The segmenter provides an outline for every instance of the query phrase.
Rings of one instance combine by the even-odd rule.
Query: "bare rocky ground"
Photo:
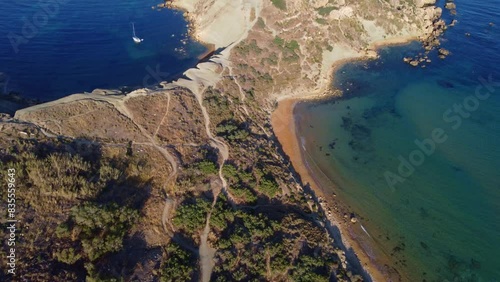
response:
[[[3,166],[17,165],[26,183],[19,186],[20,207],[26,222],[19,248],[27,250],[20,259],[22,275],[31,281],[79,281],[104,281],[122,278],[127,281],[351,281],[371,280],[354,258],[346,259],[346,251],[327,229],[323,212],[289,162],[275,136],[276,130],[286,130],[271,127],[270,116],[278,100],[288,97],[324,94],[328,92],[334,63],[349,58],[373,57],[374,42],[421,36],[433,31],[436,9],[427,2],[391,1],[318,0],[310,2],[295,0],[252,1],[244,2],[180,0],[200,39],[213,40],[216,47],[229,47],[198,68],[187,72],[188,79],[163,84],[163,89],[135,91],[126,95],[110,91],[96,91],[91,94],[78,94],[50,103],[18,111],[14,117],[3,116],[0,122],[0,155]],[[86,249],[85,240],[96,239],[95,244],[102,244],[114,231],[101,227],[94,229],[80,226],[78,210],[87,203],[95,203],[100,207],[107,207],[114,203],[138,213],[137,220],[116,219],[126,231],[121,230],[120,248],[111,247],[97,258]],[[234,38],[221,38],[208,33],[204,27],[225,27],[213,11],[222,6],[227,7],[219,12],[236,15]],[[97,186],[64,189],[58,181],[78,168],[84,180]],[[67,174],[58,174],[45,182],[43,173],[51,173],[57,163],[56,153],[65,162]],[[34,156],[22,154],[22,150],[34,151]],[[403,279],[391,269],[395,280]],[[96,174],[87,176],[83,168]],[[64,250],[75,250],[70,257]],[[107,176],[105,184],[97,181]],[[69,235],[59,230],[69,228]],[[108,175],[104,168],[114,171]]]

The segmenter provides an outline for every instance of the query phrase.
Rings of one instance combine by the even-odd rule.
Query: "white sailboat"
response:
[[[144,39],[142,39],[136,36],[134,23],[132,23],[133,31],[133,38],[132,36],[133,41],[137,44],[141,43]]]

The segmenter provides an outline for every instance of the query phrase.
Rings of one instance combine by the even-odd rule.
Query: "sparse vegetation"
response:
[[[197,198],[194,203],[187,203],[183,204],[177,209],[175,217],[173,219],[173,223],[178,227],[184,230],[189,234],[192,234],[197,231],[203,228],[206,221],[206,217],[211,207],[210,203],[206,200],[201,198]]]
[[[285,44],[285,40],[278,36],[276,36],[273,41],[273,43],[280,47],[281,47]]]
[[[116,203],[101,206],[91,203],[86,204],[72,208],[71,213],[70,221],[69,225],[72,226],[71,233],[71,237],[80,239],[82,251],[90,261],[94,261],[105,254],[121,250],[123,246],[123,239],[129,229],[138,218],[138,212],[126,207],[119,207]]]
[[[315,21],[320,24],[325,25],[329,24],[328,23],[325,19],[321,18],[316,18]]]
[[[188,281],[192,281],[194,277],[195,271],[196,260],[193,254],[186,250],[176,243],[172,242],[167,246],[166,250],[167,258],[162,268],[162,275],[160,281],[165,282]]]
[[[218,172],[218,169],[215,163],[214,163],[210,161],[204,160],[196,164],[197,169],[202,173],[206,175],[215,174]]]
[[[218,136],[222,136],[230,141],[235,141],[242,140],[246,139],[249,135],[249,132],[245,129],[245,125],[242,123],[238,124],[235,120],[226,120],[217,125],[216,131]]]
[[[278,46],[283,53],[284,59],[284,60],[289,62],[291,61],[295,61],[299,59],[300,47],[299,43],[295,40],[287,41],[282,38],[278,36],[276,36],[273,41],[274,44]]]
[[[271,198],[277,195],[280,191],[279,185],[276,182],[273,177],[272,177],[268,175],[261,179],[259,185],[259,191],[260,191],[266,195]]]
[[[26,220],[23,240],[18,242],[20,248],[24,249],[24,254],[17,263],[23,277],[29,279],[35,275],[55,281],[82,280],[105,279],[98,265],[104,257],[125,251],[123,243],[139,216],[139,209],[144,199],[134,194],[146,183],[150,181],[149,177],[137,177],[137,174],[148,175],[147,166],[132,155],[128,155],[125,148],[109,159],[98,144],[88,141],[80,143],[66,140],[47,142],[35,142],[31,140],[14,140],[6,150],[0,143],[0,168],[2,172],[9,168],[16,168],[16,179],[24,193],[17,193],[16,203],[20,218]],[[68,266],[52,274],[50,279],[42,268],[54,267],[59,262]],[[33,264],[30,258],[38,258],[44,262]],[[110,201],[111,194],[115,201]],[[85,263],[88,267],[82,268]],[[1,190],[0,195],[5,196]]]
[[[257,21],[257,26],[262,29],[266,27],[266,25],[262,17],[259,17]]]
[[[322,16],[326,16],[330,14],[331,12],[332,11],[337,9],[336,7],[330,6],[325,6],[327,7],[322,7],[317,9],[319,15],[320,14]]]
[[[256,40],[255,39],[250,42],[251,43],[245,44],[243,43],[238,45],[236,49],[241,55],[247,56],[251,54],[255,54],[258,55],[262,53],[263,51],[263,49],[259,47]]]
[[[56,135],[89,136],[82,139],[33,137],[36,127],[4,133],[4,126],[0,124],[0,172],[12,167],[16,169],[21,192],[16,200],[23,223],[23,239],[18,241],[23,252],[18,265],[20,276],[29,281],[136,281],[146,273],[162,281],[199,281],[200,262],[197,257],[201,232],[209,221],[208,245],[216,248],[213,281],[356,281],[357,277],[345,271],[333,245],[318,222],[322,212],[297,186],[303,185],[279,145],[269,120],[275,96],[298,86],[307,88],[315,83],[316,73],[321,69],[322,51],[334,49],[328,42],[351,45],[358,49],[366,45],[362,38],[365,32],[359,18],[374,20],[387,30],[402,26],[398,20],[381,19],[390,5],[383,5],[383,10],[372,1],[357,1],[354,17],[335,20],[331,16],[337,2],[332,0],[324,7],[315,9],[307,2],[294,4],[289,0],[271,0],[272,5],[265,5],[248,37],[236,45],[230,56],[232,68],[219,68],[222,79],[204,90],[202,103],[211,120],[206,124],[196,96],[182,87],[128,99],[124,104],[134,118],[125,117],[111,105],[101,106],[85,100],[80,108],[70,103],[50,112],[42,112],[34,122]],[[204,131],[206,127],[229,147],[229,159],[225,159]],[[177,175],[169,175],[174,168],[164,156],[166,151],[176,160]],[[142,135],[142,128],[153,137],[161,152]],[[220,166],[228,187],[223,187],[219,174]],[[252,10],[249,17],[255,19],[258,10]],[[89,108],[100,114],[86,114]],[[0,196],[5,197],[6,189],[0,189]],[[166,209],[166,201],[173,204],[170,210]],[[17,138],[20,131],[26,132],[23,138]]]

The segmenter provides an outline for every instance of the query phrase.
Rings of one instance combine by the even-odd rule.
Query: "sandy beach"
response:
[[[281,130],[276,133],[284,151],[289,157],[295,170],[299,174],[304,185],[309,185],[313,190],[317,200],[323,209],[331,226],[338,227],[342,240],[342,244],[347,251],[352,248],[364,270],[369,274],[373,281],[385,281],[398,280],[398,276],[385,266],[390,263],[389,258],[384,255],[380,250],[375,250],[376,246],[365,246],[365,242],[361,242],[355,239],[362,239],[366,237],[359,223],[354,224],[350,222],[350,218],[345,218],[344,214],[348,212],[348,208],[344,205],[342,200],[332,194],[324,189],[319,182],[305,160],[296,129],[296,120],[294,116],[294,111],[296,104],[305,101],[297,98],[293,98],[280,101],[277,109],[273,112],[272,119],[272,123],[274,127],[278,126],[289,130]],[[390,274],[393,279],[388,279]]]
[[[377,245],[373,238],[369,237],[362,227],[362,222],[352,223],[348,215],[352,212],[342,199],[336,195],[332,194],[332,187],[325,188],[325,183],[319,180],[319,172],[314,170],[309,164],[302,148],[301,137],[297,131],[296,106],[300,103],[331,99],[342,94],[338,91],[326,91],[335,89],[324,89],[331,85],[336,71],[345,64],[353,61],[373,59],[377,58],[376,50],[383,47],[406,44],[417,39],[414,35],[375,42],[370,45],[369,51],[364,55],[338,59],[331,64],[328,73],[330,78],[316,89],[322,91],[305,92],[302,96],[297,94],[286,96],[279,100],[278,105],[271,117],[271,122],[277,137],[284,151],[290,159],[295,170],[299,174],[304,185],[309,185],[314,192],[317,203],[321,206],[327,218],[328,225],[338,227],[342,240],[342,244],[346,250],[352,249],[356,255],[361,265],[373,281],[399,281],[405,277],[405,273],[399,273],[393,268],[389,266],[393,265],[389,255]],[[330,181],[327,185],[336,185]]]
[[[341,200],[328,193],[322,188],[304,159],[297,134],[294,114],[295,104],[305,100],[330,98],[342,94],[331,87],[334,72],[343,65],[354,60],[377,59],[376,49],[390,45],[404,44],[417,39],[417,34],[385,38],[385,34],[379,32],[372,35],[372,43],[364,50],[358,50],[342,45],[335,45],[331,51],[325,51],[320,66],[320,74],[314,89],[296,89],[291,93],[282,92],[274,96],[278,102],[278,107],[272,114],[271,118],[274,131],[285,152],[289,157],[295,169],[301,177],[304,184],[309,184],[317,197],[318,202],[329,217],[326,226],[333,230],[337,226],[340,232],[335,240],[343,240],[342,244],[347,252],[354,250],[363,268],[374,281],[398,281],[400,277],[395,271],[387,266],[391,264],[387,255],[364,241],[367,237],[361,228],[359,223],[355,224],[351,223],[349,218],[344,218],[344,213],[348,211]],[[200,13],[199,0],[173,1],[173,6],[188,12],[187,18],[193,25],[195,38],[203,42],[209,42],[217,48],[224,46],[229,46],[222,55],[225,60],[229,59],[230,50],[239,42],[243,40],[256,22],[262,8],[262,2],[252,0],[250,6],[246,6],[240,1],[222,0],[202,13]],[[188,76],[198,87],[187,87],[198,91],[200,73],[203,69],[199,64],[198,69],[185,72]],[[213,84],[221,78],[216,75],[209,82],[201,83],[203,85]],[[203,17],[192,17],[199,14]],[[255,16],[250,15],[255,12]],[[349,258],[349,253],[345,255]]]

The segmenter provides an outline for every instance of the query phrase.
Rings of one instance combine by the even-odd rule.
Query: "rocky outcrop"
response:
[[[445,8],[449,10],[450,10],[450,14],[455,15],[456,15],[456,4],[452,1],[454,0],[447,0],[446,5],[445,3]]]
[[[416,6],[420,8],[428,6],[432,6],[436,4],[436,0],[416,0]]]
[[[443,59],[450,54],[450,51],[446,49],[442,48],[441,47],[438,51],[439,55],[439,58]]]
[[[445,4],[445,8],[451,10],[457,9],[456,8],[456,4],[452,2],[449,2]]]
[[[215,48],[224,48],[246,37],[248,30],[252,27],[255,22],[255,17],[259,15],[263,5],[261,0],[248,0],[250,1],[236,0],[204,1],[198,0],[188,0],[182,1],[171,1],[168,5],[185,11],[184,15],[192,25],[192,35],[197,39],[205,43],[215,44]]]
[[[440,37],[446,29],[447,27],[446,23],[441,19],[442,13],[442,8],[438,7],[424,5],[422,6],[420,2],[419,4],[422,8],[422,14],[424,22],[424,34],[420,38],[422,42],[423,47],[425,51],[424,54],[420,54],[414,58],[409,57],[405,57],[403,61],[414,67],[419,65],[424,62],[431,63],[428,57],[428,53],[440,46]],[[449,54],[449,50],[447,54],[439,53],[439,58],[445,58]],[[435,3],[435,1],[419,1],[431,4],[431,2]],[[452,24],[454,25],[457,21],[453,21]],[[422,67],[426,67],[423,64]]]

